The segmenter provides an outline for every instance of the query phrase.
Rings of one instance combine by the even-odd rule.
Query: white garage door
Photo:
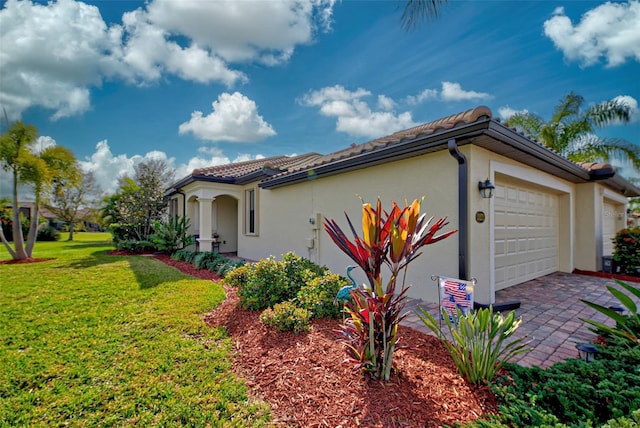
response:
[[[536,187],[497,180],[494,199],[494,238],[495,260],[495,290],[501,289],[554,272],[558,270],[558,196]]]
[[[614,238],[617,230],[622,229],[622,223],[619,219],[623,218],[623,213],[620,208],[616,212],[616,205],[604,201],[603,208],[603,255],[613,255],[613,247],[612,238]]]

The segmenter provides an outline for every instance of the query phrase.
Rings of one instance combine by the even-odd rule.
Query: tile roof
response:
[[[192,172],[192,176],[200,176],[227,179],[236,179],[254,173],[265,170],[275,170],[283,172],[321,156],[316,153],[310,153],[293,157],[285,156],[279,156],[242,162],[233,163],[197,169]]]
[[[373,140],[359,145],[353,144],[349,147],[345,149],[312,159],[296,168],[290,168],[287,173],[320,166],[328,163],[337,161],[372,151],[405,141],[432,134],[442,130],[448,130],[460,125],[469,124],[474,122],[481,118],[491,118],[492,114],[489,108],[485,106],[480,106],[469,110],[408,129],[396,132],[390,135]]]

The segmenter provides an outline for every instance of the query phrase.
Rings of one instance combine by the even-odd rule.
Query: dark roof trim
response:
[[[433,152],[446,148],[448,140],[453,138],[458,139],[470,138],[484,132],[490,122],[488,118],[437,133],[419,137],[387,146],[371,152],[365,152],[361,154],[325,164],[282,175],[265,181],[259,184],[260,188],[270,189],[305,181],[311,178],[323,177],[365,168],[395,160],[418,156],[426,153]]]

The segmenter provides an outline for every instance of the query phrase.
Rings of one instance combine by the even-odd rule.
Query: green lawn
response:
[[[263,426],[269,419],[268,405],[249,400],[243,382],[235,378],[230,369],[231,342],[224,331],[207,327],[201,317],[224,299],[223,288],[211,282],[193,279],[149,257],[115,257],[105,255],[112,247],[107,233],[77,233],[74,242],[44,242],[36,244],[34,257],[56,259],[40,263],[0,265],[0,426],[97,426],[121,425],[204,426]],[[10,259],[2,246],[0,260]]]

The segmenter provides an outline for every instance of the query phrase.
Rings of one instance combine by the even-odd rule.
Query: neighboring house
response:
[[[198,235],[200,251],[210,251],[217,233],[221,252],[237,252],[238,256],[254,260],[293,251],[342,274],[350,261],[334,244],[323,229],[323,219],[332,217],[347,231],[346,212],[359,229],[361,214],[360,197],[371,203],[379,196],[387,209],[393,199],[400,204],[425,195],[423,212],[436,217],[448,217],[450,224],[446,230],[459,229],[458,234],[424,249],[423,253],[410,267],[407,282],[413,284],[409,296],[437,302],[437,288],[430,276],[437,275],[477,279],[475,301],[493,304],[496,291],[556,271],[571,272],[575,269],[594,271],[601,269],[603,255],[611,254],[610,237],[625,226],[627,197],[640,195],[639,189],[614,172],[610,165],[574,163],[495,120],[486,106],[464,112],[326,155],[310,154],[293,157],[277,157],[196,170],[167,190],[172,215],[186,214],[191,220],[192,233]],[[482,198],[477,185],[487,179],[496,186],[493,198]]]
[[[56,228],[58,228],[57,226],[61,224],[53,213],[49,211],[46,207],[40,206],[39,211],[39,222],[43,222],[43,220],[47,220],[49,226]],[[30,221],[32,212],[34,212],[35,208],[35,202],[19,202],[20,212],[24,217]],[[10,203],[4,206],[5,209],[12,209],[12,205]]]

